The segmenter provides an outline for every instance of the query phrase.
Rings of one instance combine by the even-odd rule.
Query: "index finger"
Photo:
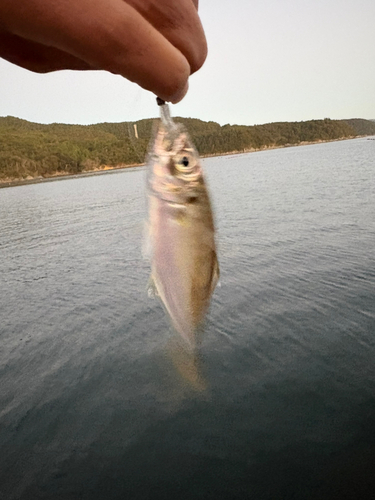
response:
[[[44,0],[31,0],[23,2],[20,12],[19,1],[4,1],[5,9],[2,13],[2,20],[8,31],[24,38],[62,50],[98,69],[104,69],[123,76],[168,101],[177,102],[183,97],[187,89],[187,81],[191,71],[189,63],[185,55],[154,27],[134,8],[121,0],[66,0],[62,2],[55,0],[50,0],[47,7]]]

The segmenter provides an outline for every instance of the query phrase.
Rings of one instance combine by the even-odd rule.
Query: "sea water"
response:
[[[375,140],[359,139],[206,159],[203,163],[215,210],[221,278],[212,300],[199,354],[186,354],[176,340],[161,304],[147,296],[149,263],[142,254],[146,209],[144,168],[127,170],[109,174],[0,189],[0,499],[88,499],[326,499],[373,498],[375,488]]]

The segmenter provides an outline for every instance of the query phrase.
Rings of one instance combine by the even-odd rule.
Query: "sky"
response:
[[[375,119],[375,0],[200,0],[200,16],[207,36],[209,52],[207,60],[201,70],[190,78],[190,89],[183,101],[171,108],[172,115],[197,118],[220,123],[252,125],[281,121],[299,121],[327,118],[335,119],[354,118]],[[41,75],[35,74],[0,59],[0,116],[14,116],[38,123],[66,123],[83,124],[130,121],[158,116],[158,109],[153,95],[121,77],[104,72],[82,72],[64,71]]]

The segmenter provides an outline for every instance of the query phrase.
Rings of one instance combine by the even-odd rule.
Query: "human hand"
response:
[[[176,103],[183,98],[187,90],[188,77],[202,66],[207,54],[206,40],[197,12],[198,0],[0,0],[0,57],[29,70],[41,73],[64,69],[81,70],[106,70],[124,77],[151,91],[164,100]]]

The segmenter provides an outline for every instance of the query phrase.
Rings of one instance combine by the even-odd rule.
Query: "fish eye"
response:
[[[190,151],[188,148],[184,148],[177,153],[173,160],[174,162],[174,175],[182,179],[192,181],[199,177],[200,173],[199,165],[195,154],[193,150]]]
[[[192,157],[185,155],[183,156],[177,157],[175,160],[175,166],[177,171],[184,175],[189,174],[190,174],[194,171],[195,163]]]

